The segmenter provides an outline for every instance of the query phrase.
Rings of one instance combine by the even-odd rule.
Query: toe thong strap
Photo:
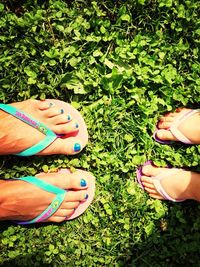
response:
[[[51,193],[53,193],[56,195],[52,202],[51,203],[40,215],[33,219],[29,221],[19,222],[18,220],[16,223],[23,225],[41,222],[47,219],[55,213],[58,209],[62,203],[64,199],[66,194],[66,190],[64,190],[46,182],[42,180],[32,176],[26,176],[28,177],[19,178],[15,180],[21,180],[32,184],[42,189]]]
[[[31,117],[31,116],[20,110],[10,105],[6,104],[0,104],[0,109],[1,109],[13,116],[26,123],[39,131],[45,135],[46,135],[46,137],[38,143],[27,149],[19,153],[18,153],[14,155],[23,156],[29,156],[34,155],[38,153],[44,149],[52,143],[57,137],[57,135],[50,129],[47,126]]]
[[[169,200],[173,202],[177,202],[177,201],[169,196],[162,186],[160,180],[154,179],[153,182],[154,185],[159,194],[166,200]]]
[[[196,110],[191,110],[183,112],[183,114],[178,117],[172,124],[170,128],[170,130],[175,137],[180,141],[183,143],[188,144],[193,144],[178,128],[180,124],[186,120],[186,119],[195,114],[200,112],[200,110],[198,109]]]
[[[160,174],[154,177],[153,179],[153,183],[155,187],[158,192],[165,200],[169,200],[173,202],[181,202],[185,200],[183,199],[177,200],[172,198],[172,197],[169,196],[169,195],[163,187],[161,183],[162,179],[163,179],[172,175],[173,175],[178,172],[182,170],[175,168],[168,170],[169,171],[167,172],[166,174],[164,170],[161,174]]]

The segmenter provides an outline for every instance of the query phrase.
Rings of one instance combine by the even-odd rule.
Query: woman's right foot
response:
[[[39,215],[50,205],[52,201],[55,197],[55,194],[46,191],[34,185],[24,181],[20,180],[0,180],[0,220],[8,220],[27,221],[31,220],[35,218]],[[45,222],[61,222],[74,213],[75,209],[77,209],[81,203],[87,200],[88,196],[86,192],[88,186],[88,182],[87,177],[83,177],[85,172],[76,172],[74,173],[65,174],[59,173],[42,173],[35,176],[38,178],[43,180],[48,183],[60,188],[67,190],[65,198],[58,210],[50,217]]]
[[[177,118],[185,112],[190,111],[190,109],[189,109],[183,108],[185,109],[177,109],[176,112],[170,113],[167,114],[161,117],[157,125],[158,129],[156,133],[156,137],[163,141],[179,141],[173,134],[170,130],[170,127]],[[194,144],[200,144],[200,112],[197,112],[189,117],[178,126],[179,131],[188,139]]]

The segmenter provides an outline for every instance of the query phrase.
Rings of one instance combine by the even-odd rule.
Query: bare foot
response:
[[[1,144],[0,149],[0,154],[13,154],[18,153],[36,144],[44,138],[44,134],[20,120],[7,113],[0,109],[0,140]],[[31,100],[10,104],[13,106],[23,111],[28,114],[32,117],[48,126],[54,133],[60,135],[67,134],[71,134],[79,130],[79,126],[77,122],[72,118],[70,114],[63,113],[63,110],[55,105],[51,106],[49,102],[45,101]],[[81,141],[75,137],[70,137],[64,139],[58,138],[51,144],[39,153],[39,155],[62,154],[75,154],[81,151],[82,147]]]
[[[1,180],[0,183],[0,220],[11,220],[28,221],[35,218],[39,215],[50,205],[52,201],[55,197],[55,194],[46,191],[36,186],[24,181],[18,180]],[[51,217],[46,220],[46,222],[60,222],[64,221],[67,216],[69,217],[80,204],[80,202],[85,201],[88,197],[86,192],[88,181],[86,177],[82,177],[80,173],[77,172],[68,174],[54,173],[43,173],[35,176],[53,185],[63,189],[75,189],[67,192],[64,200],[59,208]]]
[[[147,165],[142,167],[142,174],[141,180],[145,190],[149,193],[150,196],[154,198],[163,200],[164,198],[156,189],[154,185],[154,177],[158,175],[166,175],[161,181],[161,185],[166,193],[173,199],[178,200],[194,199],[195,200],[200,201],[200,174],[193,172],[180,169],[159,168],[151,165]]]
[[[177,109],[177,111],[173,113],[169,113],[160,118],[160,119],[157,126],[159,130],[157,131],[156,136],[160,139],[164,141],[179,141],[172,133],[169,129],[171,125],[178,116],[180,116],[181,112],[189,111],[191,109],[187,109],[183,108],[185,109]],[[181,123],[179,127],[178,127],[181,133],[183,133],[185,137],[195,144],[200,144],[200,112],[194,114]]]

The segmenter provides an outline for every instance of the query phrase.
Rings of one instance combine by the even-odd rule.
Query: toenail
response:
[[[71,118],[69,114],[68,113],[67,119],[70,120]]]
[[[87,183],[85,179],[81,179],[80,183],[81,187],[85,187],[87,184]]]
[[[49,103],[49,107],[52,107],[53,105],[53,103]]]
[[[88,199],[89,195],[88,197],[88,194],[85,194],[85,198],[83,199]]]
[[[79,152],[81,149],[81,145],[79,143],[75,143],[74,148],[74,152]]]
[[[64,109],[61,109],[60,112],[62,115],[64,113]]]
[[[75,123],[75,128],[78,128],[79,127],[78,123]]]

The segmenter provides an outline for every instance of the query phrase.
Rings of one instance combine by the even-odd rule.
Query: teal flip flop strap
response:
[[[14,221],[18,224],[23,225],[41,222],[47,219],[55,213],[58,209],[62,203],[66,195],[66,193],[67,191],[57,187],[42,180],[32,176],[26,176],[28,177],[24,177],[16,179],[17,180],[21,180],[32,184],[42,189],[51,193],[53,193],[56,195],[52,202],[51,203],[40,215],[33,219],[29,221],[22,221],[24,222]]]
[[[15,117],[31,126],[39,131],[45,135],[44,139],[39,142],[31,147],[19,153],[15,154],[15,155],[22,156],[29,156],[34,155],[38,153],[50,145],[57,137],[57,135],[50,129],[44,124],[36,120],[29,115],[22,111],[10,105],[6,104],[0,104],[0,109],[1,109]]]

